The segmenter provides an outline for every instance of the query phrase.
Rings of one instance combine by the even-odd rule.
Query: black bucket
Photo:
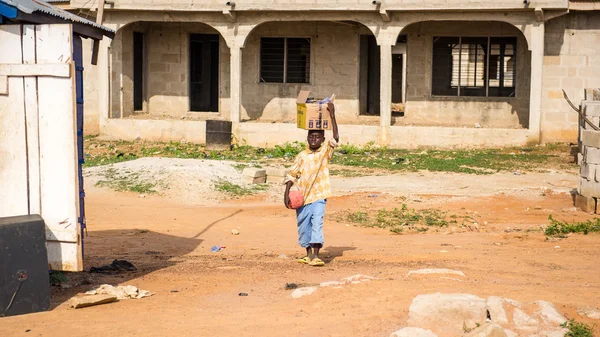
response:
[[[208,120],[206,122],[206,148],[209,150],[225,150],[230,149],[231,144],[232,126],[232,121]]]

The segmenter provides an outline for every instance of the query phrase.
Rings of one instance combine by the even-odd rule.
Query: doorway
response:
[[[190,84],[189,91],[190,111],[214,112],[218,112],[219,88],[219,34],[190,34],[190,64],[189,73]]]

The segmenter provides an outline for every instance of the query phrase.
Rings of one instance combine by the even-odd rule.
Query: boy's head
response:
[[[309,130],[308,133],[307,137],[307,141],[311,150],[316,150],[320,148],[325,139],[325,131],[323,130]]]

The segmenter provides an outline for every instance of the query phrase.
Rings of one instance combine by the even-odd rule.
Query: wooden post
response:
[[[97,10],[96,23],[102,26],[104,9],[105,4],[105,0],[99,0],[98,3],[98,8]],[[94,40],[93,45],[91,61],[92,66],[93,65],[97,65],[98,57],[99,50],[100,40]]]

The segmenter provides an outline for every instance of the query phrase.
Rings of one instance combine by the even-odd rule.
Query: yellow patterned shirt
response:
[[[309,204],[319,200],[328,198],[332,196],[328,165],[334,153],[334,148],[338,145],[336,141],[332,139],[323,143],[320,149],[314,152],[307,148],[297,156],[288,176],[286,178],[285,182],[291,181],[298,186],[304,197],[304,205]]]

